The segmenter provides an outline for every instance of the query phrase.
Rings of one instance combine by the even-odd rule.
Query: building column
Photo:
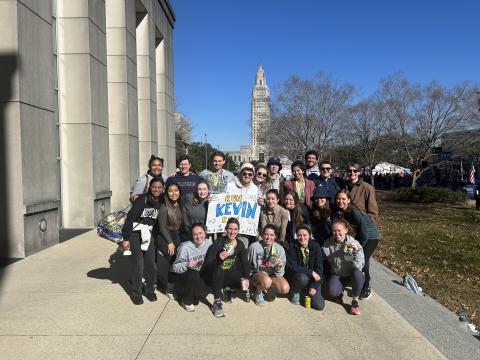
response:
[[[125,207],[128,203],[129,194],[132,185],[139,174],[138,126],[137,115],[137,79],[136,56],[136,18],[135,1],[127,0],[106,0],[106,20],[107,54],[109,138],[110,154],[110,173],[112,196],[112,208],[117,210]]]
[[[62,205],[62,224],[64,228],[92,228],[102,216],[110,210],[110,194],[108,140],[106,44],[105,23],[105,0],[80,1],[58,0],[59,20],[58,32],[59,50],[59,104],[61,131],[60,135],[61,143]]]
[[[163,37],[156,48],[156,78],[157,100],[158,146],[158,151],[160,156],[167,160],[165,166],[167,175],[175,171],[176,165],[175,138],[174,110],[173,76],[173,51],[171,30],[170,27],[166,34],[162,34]]]
[[[139,153],[139,174],[145,173],[148,169],[148,162],[151,155],[158,153],[157,129],[157,112],[155,68],[155,26],[152,17],[147,13],[140,22],[136,30],[137,48],[137,83],[138,105],[138,131]]]

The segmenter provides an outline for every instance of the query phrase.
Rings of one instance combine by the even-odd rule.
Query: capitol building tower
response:
[[[267,153],[267,146],[266,135],[269,129],[270,121],[270,99],[269,90],[266,81],[265,72],[260,64],[256,73],[255,85],[252,92],[251,113],[252,151],[252,158],[262,162],[266,161]]]

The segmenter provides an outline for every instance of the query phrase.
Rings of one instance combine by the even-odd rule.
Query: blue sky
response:
[[[174,33],[174,50],[175,94],[178,110],[189,118],[193,127],[193,141],[199,141],[207,132],[207,141],[223,150],[237,150],[240,145],[249,144],[250,100],[258,63],[265,69],[268,87],[275,88],[293,74],[309,79],[321,70],[341,81],[353,83],[360,88],[362,95],[368,95],[376,89],[380,79],[400,70],[408,80],[425,84],[435,79],[448,88],[465,80],[480,84],[480,28],[478,24],[480,13],[480,1],[386,0],[382,1],[356,0],[341,1],[303,0],[292,1],[280,0],[170,0],[177,18]]]

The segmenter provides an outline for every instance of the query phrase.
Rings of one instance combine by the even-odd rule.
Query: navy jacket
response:
[[[302,256],[299,244],[297,240],[293,245],[289,247],[287,254],[287,273],[291,276],[297,273],[301,273],[307,275],[310,279],[309,287],[318,290],[321,284],[321,281],[313,281],[312,272],[314,271],[323,278],[323,252],[318,243],[311,239],[308,244],[309,254],[309,259],[307,268],[303,265]]]

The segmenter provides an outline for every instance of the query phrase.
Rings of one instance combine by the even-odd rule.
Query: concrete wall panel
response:
[[[88,16],[95,25],[104,33],[105,33],[106,29],[106,7],[105,0],[89,0],[88,15]]]
[[[127,81],[127,63],[122,55],[117,56],[109,55],[108,58],[108,72],[107,70],[108,78],[109,83],[119,82],[123,83]]]
[[[107,61],[106,56],[106,35],[104,29],[103,31],[93,22],[89,21],[89,53],[106,66]]]
[[[56,121],[54,117],[54,113],[25,104],[20,105],[21,127],[22,159],[23,173],[29,175],[23,177],[24,197],[23,204],[29,204],[40,203],[46,201],[55,201],[59,199],[59,182],[57,153],[58,145],[58,137],[56,133]]]
[[[110,134],[128,134],[128,98],[127,89],[124,83],[108,83],[108,114],[110,119],[109,124]]]
[[[92,85],[91,88],[91,119],[92,123],[108,129],[108,97],[107,93],[108,89],[107,82],[107,72],[106,65],[98,62],[96,58],[90,57],[90,76]],[[108,161],[108,156],[105,157]],[[108,152],[104,154],[108,154]]]
[[[25,246],[25,256],[29,256],[48,247],[58,244],[59,240],[58,223],[58,216],[59,218],[58,210],[54,210],[50,211],[44,212],[25,216],[24,226]],[[45,232],[41,231],[39,226],[41,221],[45,221],[47,225]]]
[[[18,9],[18,48],[20,64],[22,70],[19,72],[20,92],[20,100],[24,103],[28,103],[46,109],[53,111],[53,91],[54,83],[51,28],[50,24],[37,16],[30,10],[19,4]]]
[[[58,17],[88,17],[88,6],[89,0],[77,0],[73,1],[58,1],[58,14],[57,12]],[[31,0],[34,1],[36,0]]]
[[[52,17],[52,7],[51,1],[39,0],[18,0],[18,3],[25,6],[21,6],[28,8],[31,13],[40,18],[47,23],[51,23]]]
[[[66,53],[75,54],[79,53],[84,54],[89,52],[89,35],[90,31],[89,28],[90,22],[88,18],[84,17],[78,17],[74,18],[58,18],[58,24],[59,32],[63,35],[59,37],[58,44],[58,53],[62,54]]]
[[[109,139],[108,128],[99,126],[92,126],[92,139],[93,151],[92,153],[93,159],[92,163],[93,167],[93,192],[96,194],[110,191],[110,172],[109,149]]]
[[[90,72],[90,56],[87,54],[66,54],[60,55],[59,78],[61,93],[59,101],[59,105],[62,109],[61,114],[61,120],[62,124],[79,123],[88,123],[91,121]]]

